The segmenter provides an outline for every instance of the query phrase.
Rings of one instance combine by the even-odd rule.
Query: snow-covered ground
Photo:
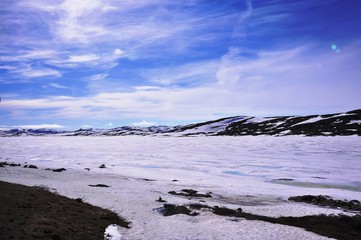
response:
[[[361,199],[361,138],[356,136],[340,137],[303,137],[299,136],[277,137],[264,136],[226,137],[168,137],[146,136],[125,136],[121,137],[26,137],[0,138],[0,161],[34,164],[40,169],[27,169],[16,167],[0,168],[0,180],[30,185],[43,184],[55,189],[61,194],[74,198],[83,197],[90,203],[112,209],[133,223],[131,229],[121,229],[122,239],[325,239],[317,235],[298,228],[257,221],[238,220],[214,215],[209,212],[203,212],[198,216],[176,215],[164,218],[157,210],[163,205],[155,201],[159,196],[171,203],[180,204],[200,202],[196,199],[190,200],[186,198],[168,194],[169,191],[179,191],[185,188],[190,188],[203,192],[212,192],[213,198],[202,199],[209,205],[227,206],[235,209],[241,207],[244,211],[256,214],[271,216],[299,216],[323,213],[330,214],[343,212],[342,211],[305,204],[288,202],[287,197],[306,194],[319,195],[327,195],[339,199]],[[68,171],[57,173],[44,169],[65,167]],[[89,184],[105,184],[112,187],[106,188],[88,187]],[[105,164],[106,168],[99,168],[100,164]]]

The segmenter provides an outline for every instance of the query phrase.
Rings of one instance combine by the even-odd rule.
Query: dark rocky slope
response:
[[[244,135],[296,135],[317,136],[356,135],[361,136],[361,109],[344,113],[321,115],[299,116],[270,117],[261,119],[249,118],[229,124],[224,131],[218,133],[218,135],[229,135],[233,136]]]
[[[115,213],[108,210],[85,203],[80,199],[72,199],[49,192],[46,186],[31,187],[15,184],[0,181],[0,239],[49,239],[58,240],[65,239],[81,240],[86,239],[93,240],[103,239],[105,228],[112,224],[117,224],[128,229],[130,224]]]

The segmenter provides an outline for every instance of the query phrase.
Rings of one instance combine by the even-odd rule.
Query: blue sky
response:
[[[150,125],[175,125],[238,115],[260,116],[341,112],[359,108],[361,104],[361,1],[357,0],[223,0],[187,0],[183,1],[167,0],[53,0],[1,0],[0,7],[0,94],[2,100],[0,106],[0,128],[19,127],[76,129],[82,127],[108,128],[125,125],[143,126]]]

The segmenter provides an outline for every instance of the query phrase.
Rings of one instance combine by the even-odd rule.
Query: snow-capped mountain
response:
[[[344,113],[320,115],[298,116],[271,117],[261,118],[256,118],[252,117],[244,119],[240,121],[229,124],[224,131],[217,133],[220,135],[295,135],[318,136],[327,135],[325,136],[348,135],[357,135],[361,136],[361,110],[356,110]]]
[[[218,120],[210,121],[182,126],[176,127],[172,130],[167,132],[172,134],[173,135],[181,135],[185,136],[190,135],[197,135],[201,134],[214,135],[222,132],[226,130],[226,129],[230,124],[242,121],[248,117],[242,116],[237,116],[235,117],[231,117],[219,119]]]
[[[47,135],[62,134],[66,132],[64,131],[60,131],[60,130],[41,128],[43,129],[28,129],[16,128],[14,129],[4,130],[0,130],[0,136],[9,136],[7,137],[14,136],[42,136]]]
[[[134,135],[147,135],[167,132],[171,131],[176,127],[162,126],[140,127],[122,126],[124,127],[120,127],[109,129],[81,129],[74,131],[65,133],[64,135],[67,136],[100,136],[113,136]]]
[[[135,135],[153,135],[155,134],[169,136],[222,135],[238,136],[247,135],[277,135],[275,136],[290,135],[321,136],[352,135],[357,135],[361,136],[361,109],[342,113],[320,115],[296,116],[261,117],[254,117],[240,116],[224,118],[216,120],[180,126],[162,126],[140,127],[125,126],[109,129],[81,129],[74,131],[61,131],[49,129],[20,129],[4,130],[0,131],[0,136],[22,136],[26,135],[35,136],[53,135],[68,136],[112,136]]]

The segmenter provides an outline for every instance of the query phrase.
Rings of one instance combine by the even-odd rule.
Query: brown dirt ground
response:
[[[64,239],[81,240],[85,239],[92,240],[104,239],[104,231],[107,226],[111,224],[117,224],[123,227],[129,228],[129,223],[120,217],[114,212],[79,201],[72,199],[47,191],[46,187],[31,187],[15,184],[0,181],[0,240],[17,239],[24,239],[28,240],[37,239],[46,239],[59,240]]]

